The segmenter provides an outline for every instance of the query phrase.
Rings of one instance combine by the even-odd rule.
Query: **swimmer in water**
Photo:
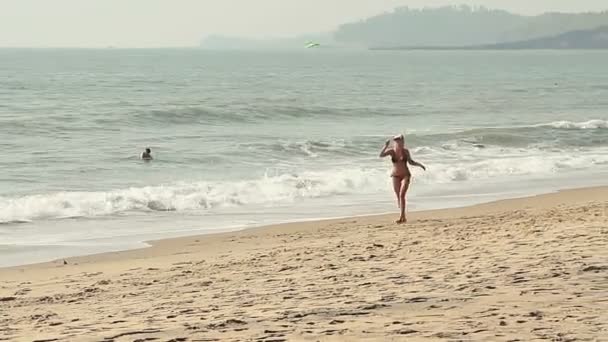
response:
[[[141,157],[142,160],[144,160],[148,161],[153,159],[152,155],[151,154],[151,150],[150,148],[146,148],[144,152],[142,152]]]
[[[389,156],[392,158],[393,168],[391,175],[394,191],[397,197],[398,203],[400,210],[400,217],[397,223],[407,223],[406,212],[406,196],[411,180],[411,173],[409,169],[408,164],[419,167],[426,171],[426,167],[422,164],[417,162],[412,159],[410,151],[405,146],[404,137],[403,135],[399,135],[392,138],[394,148],[390,149],[391,140],[386,141],[385,145],[380,153],[380,157],[383,158]]]

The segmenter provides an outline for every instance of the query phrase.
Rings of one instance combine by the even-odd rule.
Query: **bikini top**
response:
[[[400,162],[404,162],[403,163],[407,164],[407,159],[406,161],[405,156],[403,156],[399,159],[396,159],[395,156],[393,156],[391,157],[393,164]]]

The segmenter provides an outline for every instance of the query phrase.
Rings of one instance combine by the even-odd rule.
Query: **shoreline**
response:
[[[334,223],[359,219],[363,221],[376,220],[378,219],[392,223],[391,219],[398,214],[388,212],[376,214],[368,214],[323,218],[315,218],[281,222],[256,226],[242,227],[201,234],[190,234],[182,236],[138,241],[139,247],[96,253],[90,253],[67,257],[55,258],[47,261],[0,267],[0,275],[3,270],[44,267],[58,264],[66,260],[72,260],[75,264],[81,260],[92,260],[114,257],[119,255],[125,258],[129,258],[130,251],[137,255],[141,252],[169,244],[178,243],[195,239],[219,238],[249,232],[289,228],[296,226],[327,225]],[[415,211],[410,211],[408,215],[410,222],[436,215],[443,218],[449,218],[453,215],[459,213],[493,208],[516,204],[518,202],[533,202],[538,198],[551,198],[564,193],[592,192],[606,190],[608,193],[608,185],[573,188],[569,188],[547,192],[538,193],[488,201],[470,205]],[[154,250],[149,252],[153,254]]]
[[[393,224],[394,214],[274,225],[235,232],[152,241],[149,248],[71,258],[61,261],[0,269],[0,303],[5,309],[0,316],[0,339],[15,341],[47,340],[120,341],[138,339],[236,341],[245,339],[290,341],[391,340],[445,340],[498,341],[546,339],[593,340],[608,333],[608,289],[605,280],[608,270],[608,186],[563,191],[460,208],[413,212],[407,225]]]
[[[0,268],[24,266],[89,255],[125,251],[150,247],[149,241],[238,231],[278,224],[294,223],[353,217],[374,216],[396,212],[387,184],[384,195],[365,195],[335,202],[319,199],[301,202],[293,205],[250,208],[246,206],[210,212],[177,212],[173,213],[153,212],[142,215],[98,216],[43,220],[15,226],[10,225],[5,229],[0,223],[0,230],[5,240],[4,245],[0,244]],[[554,192],[566,189],[586,188],[604,185],[608,173],[599,171],[590,176],[577,171],[568,176],[558,175],[550,179],[524,179],[489,183],[482,181],[471,187],[453,186],[441,187],[441,191],[416,187],[411,194],[410,213],[429,210],[450,209],[506,199],[519,198]],[[555,185],[561,184],[561,189]]]
[[[374,212],[356,215],[341,215],[334,217],[287,219],[281,221],[248,225],[241,225],[230,227],[219,227],[212,228],[205,232],[199,229],[185,229],[181,231],[143,234],[141,235],[161,235],[157,238],[151,238],[131,239],[131,235],[126,237],[133,240],[119,248],[107,247],[94,248],[90,251],[55,253],[55,256],[33,258],[34,260],[18,264],[0,265],[0,270],[23,267],[56,263],[63,260],[134,251],[151,248],[156,244],[165,240],[170,240],[194,238],[202,238],[215,235],[236,233],[245,231],[262,229],[270,227],[309,223],[322,223],[331,221],[364,218],[389,217],[396,214],[390,212]],[[465,209],[491,203],[521,199],[569,191],[608,187],[608,185],[596,185],[598,182],[591,182],[596,184],[566,186],[561,189],[554,189],[547,187],[541,187],[527,193],[520,190],[500,195],[491,193],[471,196],[480,196],[481,200],[473,200],[463,204],[446,204],[434,208],[413,210],[409,212],[410,218],[428,212],[440,212],[446,210]],[[61,221],[57,221],[53,224],[60,225]],[[110,237],[102,240],[118,239]],[[466,197],[464,194],[457,197]]]

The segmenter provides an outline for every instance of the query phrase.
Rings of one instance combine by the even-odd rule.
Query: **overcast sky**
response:
[[[0,47],[103,47],[107,46],[126,47],[194,46],[205,36],[212,34],[221,34],[253,37],[286,36],[304,33],[328,31],[343,23],[387,11],[399,6],[421,7],[454,4],[482,4],[488,7],[505,9],[526,14],[535,14],[545,11],[575,12],[604,10],[608,9],[608,0],[376,0],[0,0]]]

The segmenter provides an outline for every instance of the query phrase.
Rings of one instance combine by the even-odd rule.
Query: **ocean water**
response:
[[[376,157],[386,138],[403,132],[414,157],[428,166],[428,171],[415,170],[410,195],[410,210],[449,207],[572,187],[605,184],[608,168],[608,51],[414,51],[349,51],[309,50],[298,52],[213,52],[198,50],[20,50],[0,49],[0,266],[15,265],[81,254],[140,247],[145,240],[184,235],[216,232],[271,223],[397,211],[389,180],[390,161]],[[137,159],[144,147],[151,147],[155,160],[147,163]]]

